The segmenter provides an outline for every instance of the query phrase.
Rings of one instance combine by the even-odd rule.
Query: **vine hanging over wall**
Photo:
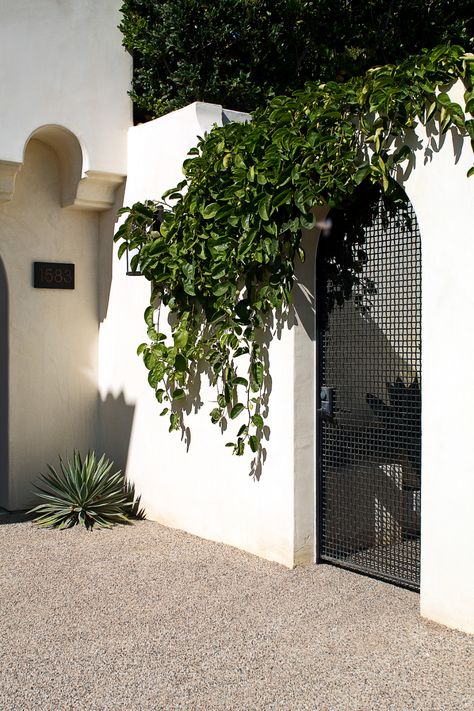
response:
[[[264,328],[266,315],[288,305],[295,278],[295,259],[305,260],[301,244],[301,229],[315,226],[314,206],[346,207],[366,185],[380,186],[388,205],[403,204],[405,197],[394,176],[399,165],[413,156],[408,134],[418,125],[434,120],[441,134],[453,127],[469,134],[474,149],[474,144],[474,88],[474,56],[457,46],[440,46],[395,66],[381,66],[345,83],[311,84],[290,96],[276,98],[255,113],[250,123],[216,127],[193,148],[184,164],[184,181],[163,196],[163,201],[147,201],[123,210],[128,216],[116,235],[120,257],[127,248],[134,252],[131,265],[153,284],[150,304],[145,312],[148,340],[137,348],[148,370],[148,380],[163,408],[161,415],[169,415],[170,431],[181,428],[184,404],[199,370],[206,366],[216,390],[216,403],[209,415],[215,424],[240,419],[242,423],[230,445],[236,455],[242,455],[247,444],[253,452],[260,452],[265,413],[261,398],[267,363],[258,334]],[[356,233],[332,258],[329,277],[341,300],[360,279],[363,237]],[[459,78],[465,84],[464,107],[452,101],[446,90]],[[162,303],[172,314],[171,338],[159,328],[159,311]]]

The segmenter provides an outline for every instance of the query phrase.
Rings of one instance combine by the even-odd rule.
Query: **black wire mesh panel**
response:
[[[319,418],[320,463],[319,468],[319,555],[321,559],[417,589],[419,585],[420,555],[421,417],[421,240],[415,215],[410,205],[402,215],[386,216],[380,204],[356,248],[362,267],[359,282],[351,287],[341,305],[327,306],[334,301],[331,284],[327,278],[328,264],[318,258],[320,335],[319,340],[319,377],[323,400],[323,412]],[[328,239],[347,239],[346,235],[335,232]]]

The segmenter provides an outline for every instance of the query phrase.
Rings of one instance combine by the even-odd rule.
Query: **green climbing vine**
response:
[[[119,255],[130,249],[132,270],[139,270],[152,284],[150,305],[145,312],[148,340],[137,348],[148,370],[148,381],[169,420],[169,431],[182,428],[184,411],[192,405],[194,383],[206,369],[217,396],[209,417],[223,429],[238,418],[242,423],[229,445],[240,456],[248,445],[253,453],[260,453],[265,430],[266,408],[264,404],[268,359],[263,335],[268,317],[289,305],[295,277],[295,259],[305,260],[301,244],[301,228],[311,229],[315,224],[314,208],[325,204],[336,209],[358,202],[360,190],[380,187],[387,205],[403,204],[405,197],[395,177],[401,163],[415,159],[408,137],[418,123],[425,125],[432,120],[441,135],[453,127],[469,134],[474,149],[474,72],[474,56],[457,46],[440,46],[395,66],[381,66],[345,83],[308,84],[304,90],[273,99],[266,108],[258,110],[247,124],[232,123],[212,130],[191,151],[183,166],[184,180],[159,201],[147,201],[123,210],[128,216],[114,238],[120,242]],[[329,263],[330,279],[341,300],[360,279],[364,237],[355,231],[353,237],[335,251]],[[464,106],[452,101],[447,91],[460,78],[464,84]],[[170,328],[160,326],[161,304],[168,308]]]

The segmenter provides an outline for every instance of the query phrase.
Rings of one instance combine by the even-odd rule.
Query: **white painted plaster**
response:
[[[421,614],[437,622],[469,632],[474,632],[474,468],[471,443],[473,426],[474,378],[472,369],[474,340],[468,317],[474,310],[474,291],[472,287],[474,270],[474,178],[467,179],[466,174],[474,159],[468,137],[461,138],[454,129],[440,140],[435,125],[430,125],[428,134],[419,126],[412,142],[417,148],[415,161],[398,177],[413,204],[419,223],[422,241],[422,452]],[[314,386],[316,357],[309,319],[297,318],[295,332],[295,435],[294,450],[295,472],[295,550],[307,550],[311,536],[311,486],[308,473],[317,449]],[[306,302],[306,314],[311,310],[314,298],[313,272],[313,251],[317,243],[305,235],[306,263],[298,268],[298,277],[302,287],[295,292],[295,305]],[[460,101],[462,89],[458,84],[451,92],[453,100]]]
[[[80,0],[0,0],[0,258],[3,264],[1,299],[2,336],[0,418],[2,425],[0,463],[0,505],[13,509],[23,508],[31,502],[31,482],[41,468],[76,447],[86,450],[97,443],[97,348],[99,295],[98,250],[112,240],[113,224],[107,211],[101,219],[93,212],[110,210],[126,171],[126,140],[132,116],[128,92],[131,76],[131,57],[124,51],[119,30],[121,0]],[[32,288],[32,265],[34,261],[73,262],[76,267],[76,288],[72,291],[38,290]],[[100,298],[107,292],[107,263],[100,274]],[[3,322],[8,311],[8,334]],[[5,361],[10,367],[7,381]]]
[[[132,62],[121,46],[119,0],[14,0],[0,0],[0,241],[0,253],[8,285],[10,395],[9,400],[10,477],[1,504],[18,509],[28,504],[32,478],[47,461],[54,461],[58,453],[97,445],[127,467],[151,518],[214,540],[219,540],[290,566],[315,559],[315,473],[316,465],[314,289],[315,235],[305,235],[307,262],[298,269],[301,286],[295,293],[294,325],[275,337],[270,348],[271,384],[268,455],[259,481],[248,476],[249,458],[234,458],[223,445],[231,436],[221,435],[206,414],[212,407],[209,390],[203,384],[201,412],[188,416],[191,438],[189,449],[177,433],[169,434],[146,380],[146,371],[135,350],[144,337],[143,311],[148,302],[149,286],[145,279],[125,277],[125,263],[112,256],[111,241],[114,219],[110,211],[99,216],[89,211],[121,205],[115,192],[124,173],[129,172],[124,203],[156,197],[181,180],[181,164],[197,137],[217,123],[248,119],[245,115],[200,102],[129,131],[128,158],[124,147],[132,110],[127,96]],[[423,421],[421,611],[427,618],[473,632],[474,569],[472,552],[474,543],[472,439],[474,380],[472,373],[473,336],[468,319],[474,308],[472,274],[474,261],[473,216],[474,181],[464,177],[473,157],[467,140],[453,140],[450,131],[441,143],[420,131],[416,162],[401,179],[415,208],[421,229],[423,253]],[[75,292],[43,292],[31,289],[31,261],[74,261],[78,270]],[[62,209],[60,204],[83,208],[82,213]],[[97,418],[97,378],[100,392],[99,422]],[[97,359],[97,330],[100,321],[99,355]]]
[[[472,449],[473,429],[474,378],[473,367],[474,339],[471,316],[474,311],[474,213],[474,178],[465,178],[473,159],[468,138],[461,141],[452,130],[440,141],[437,135],[428,136],[419,129],[420,145],[413,168],[404,185],[416,211],[422,238],[422,497],[421,611],[423,616],[452,627],[474,632],[474,461]]]
[[[305,235],[307,259],[298,272],[300,286],[296,289],[294,323],[271,346],[272,391],[270,417],[272,434],[262,477],[258,482],[246,477],[247,461],[230,457],[217,430],[210,423],[204,409],[188,420],[192,434],[189,453],[178,435],[168,435],[166,422],[161,421],[143,367],[134,350],[144,337],[141,315],[147,302],[149,286],[144,279],[125,277],[125,265],[114,260],[111,299],[100,337],[100,396],[114,408],[125,411],[125,429],[114,437],[105,423],[110,449],[125,440],[130,445],[122,451],[129,475],[135,481],[151,517],[199,535],[223,541],[288,565],[315,560],[315,478],[316,460],[314,286],[314,263],[317,239],[313,233]],[[471,217],[473,184],[465,178],[471,157],[467,141],[453,145],[449,133],[441,148],[420,134],[416,162],[400,179],[412,201],[419,220],[423,243],[423,513],[421,610],[426,617],[463,629],[472,629],[472,469],[469,442],[473,381],[470,368],[473,341],[464,316],[474,307],[470,284],[473,259],[471,252]],[[129,131],[129,174],[125,203],[156,197],[181,179],[180,166],[196,136],[220,121],[220,108],[198,104]],[[439,402],[448,382],[450,393],[449,409]]]
[[[169,434],[167,419],[159,417],[159,408],[147,383],[145,367],[136,355],[136,346],[146,338],[142,315],[149,298],[149,284],[142,277],[125,277],[125,262],[115,260],[108,312],[100,332],[100,394],[110,414],[119,409],[134,415],[131,431],[114,431],[114,421],[104,422],[104,433],[111,455],[116,447],[123,457],[123,441],[129,438],[127,473],[136,484],[149,516],[167,525],[178,527],[198,535],[227,543],[290,566],[295,562],[294,521],[293,435],[294,431],[293,332],[287,329],[272,343],[270,351],[272,382],[269,423],[271,434],[268,456],[259,481],[249,476],[250,457],[234,458],[224,443],[233,437],[238,426],[231,422],[228,433],[221,435],[217,427],[211,424],[208,414],[214,406],[209,388],[203,387],[201,393],[204,404],[199,413],[186,418],[191,432],[189,451],[178,433]],[[196,143],[196,137],[222,121],[222,107],[198,103],[130,130],[128,171],[125,204],[148,198],[160,198],[164,191],[182,179],[181,166],[190,147]],[[125,427],[130,426],[130,417],[124,414]]]
[[[127,95],[131,76],[131,59],[121,45],[121,35],[117,27],[120,21],[120,0],[59,0],[0,0],[0,50],[2,58],[0,65],[0,159],[21,163],[27,140],[39,127],[52,124],[65,127],[77,137],[84,153],[83,171],[91,170],[122,174],[126,174],[126,132],[131,122],[131,105]]]
[[[97,269],[98,216],[90,212],[81,213],[64,210],[60,205],[61,182],[58,158],[51,148],[40,141],[32,140],[27,147],[24,165],[18,177],[14,201],[0,205],[0,255],[5,267],[8,285],[9,357],[9,462],[8,485],[2,480],[3,498],[0,505],[11,510],[26,508],[32,501],[32,484],[40,471],[46,471],[46,463],[56,463],[58,454],[71,454],[74,447],[87,451],[96,445],[97,415]],[[34,289],[32,283],[32,261],[73,262],[76,269],[76,286],[74,290]],[[2,390],[8,385],[2,381]]]
[[[317,374],[316,341],[316,306],[315,289],[316,257],[319,238],[319,228],[303,232],[302,246],[306,255],[304,263],[296,262],[297,283],[293,289],[294,321],[292,326],[294,359],[293,381],[294,385],[294,507],[295,563],[310,563],[316,560],[317,527],[316,510],[316,454],[317,442],[316,438]],[[316,210],[316,215],[319,221],[327,214],[328,210],[325,206]]]

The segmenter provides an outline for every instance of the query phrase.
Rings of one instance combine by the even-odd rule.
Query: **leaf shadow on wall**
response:
[[[275,338],[280,340],[284,331],[295,323],[292,306],[284,310],[280,309],[276,314],[268,313],[265,317],[265,326],[256,333],[256,341],[260,347],[260,358],[264,367],[264,375],[257,408],[251,414],[261,414],[266,421],[270,412],[270,399],[273,387],[273,382],[271,374],[271,362],[270,345]],[[207,390],[211,385],[214,374],[209,364],[204,361],[194,365],[190,372],[189,383],[189,395],[184,399],[177,402],[170,401],[169,410],[178,414],[179,420],[179,429],[181,433],[181,439],[185,444],[187,454],[190,449],[192,437],[191,427],[187,423],[187,416],[198,413],[205,406],[212,405],[213,401],[202,397],[203,390]],[[271,429],[267,421],[261,431],[261,445],[251,458],[248,474],[257,481],[261,478],[265,461],[268,453],[265,444],[269,442],[271,435]],[[227,415],[220,420],[218,426],[222,435],[229,431],[229,438],[235,438],[235,428],[237,421],[230,420],[229,413],[236,401],[232,401],[229,405]],[[237,360],[236,364],[239,375],[247,377],[248,364],[244,357]],[[169,314],[169,323],[173,323],[174,315]]]

